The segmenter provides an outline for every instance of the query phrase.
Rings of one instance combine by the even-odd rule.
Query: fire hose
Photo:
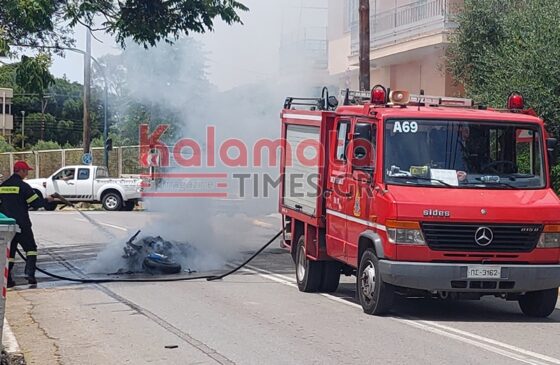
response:
[[[55,274],[40,268],[41,267],[36,267],[37,271],[55,279],[88,284],[97,284],[119,282],[173,282],[197,280],[204,280],[211,281],[220,280],[236,272],[244,267],[260,254],[278,238],[282,234],[283,230],[282,229],[252,255],[243,262],[232,269],[221,274],[191,276],[187,277],[147,278],[137,278],[133,279],[129,278],[101,278],[97,279],[79,278],[73,278]],[[78,211],[76,207],[61,196],[56,193],[53,196]],[[18,247],[16,249],[18,254],[24,261],[28,261],[26,258],[21,252]],[[91,218],[89,216],[87,220],[91,222]]]
[[[282,234],[282,229],[264,245],[252,255],[242,263],[234,268],[224,273],[215,275],[206,275],[183,277],[159,278],[138,278],[134,279],[120,278],[101,278],[97,279],[77,278],[72,278],[60,275],[54,274],[36,266],[36,270],[55,279],[74,282],[94,284],[117,282],[174,282],[206,279],[208,281],[213,281],[222,279],[238,271],[249,263],[269,246]],[[26,257],[22,254],[18,247],[17,250],[18,255],[26,262]]]

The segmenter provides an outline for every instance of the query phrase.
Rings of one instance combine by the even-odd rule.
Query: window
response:
[[[354,168],[373,170],[375,169],[376,153],[376,126],[366,122],[360,122],[356,124],[353,143],[353,152],[354,158],[353,162]]]
[[[75,177],[75,169],[73,168],[66,168],[57,173],[53,178],[55,180],[73,180]]]
[[[97,170],[96,174],[96,178],[108,178],[109,176],[107,169],[104,167],[99,167]]]
[[[544,188],[546,184],[546,172],[544,166],[544,149],[540,127],[536,125],[497,121],[409,120],[387,120],[385,130],[385,161],[384,168],[385,178],[388,183],[410,185],[451,186],[460,188],[491,189],[537,189]]]
[[[346,0],[345,3],[345,29],[347,32],[351,30],[353,25],[357,25],[357,24],[359,20],[359,0]]]
[[[90,176],[90,170],[86,168],[80,169],[78,169],[78,180],[88,180]]]
[[[338,126],[337,133],[337,145],[335,159],[337,160],[346,162],[347,158],[346,152],[348,145],[349,141],[349,137],[350,121],[340,121]]]

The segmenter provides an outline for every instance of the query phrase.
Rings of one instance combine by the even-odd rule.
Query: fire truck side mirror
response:
[[[551,168],[558,163],[558,156],[559,152],[558,145],[558,140],[555,138],[547,138],[546,142],[547,146],[548,155]]]
[[[339,103],[337,98],[334,96],[329,96],[327,100],[328,106],[333,110],[337,108]]]

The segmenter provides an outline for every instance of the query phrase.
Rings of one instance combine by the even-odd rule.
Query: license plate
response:
[[[467,268],[467,278],[472,279],[501,279],[501,266],[477,265],[468,265]]]

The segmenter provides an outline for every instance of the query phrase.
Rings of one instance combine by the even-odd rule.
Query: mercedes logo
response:
[[[478,245],[483,247],[487,246],[493,242],[494,236],[493,232],[490,228],[486,227],[479,227],[475,234],[475,241]]]

